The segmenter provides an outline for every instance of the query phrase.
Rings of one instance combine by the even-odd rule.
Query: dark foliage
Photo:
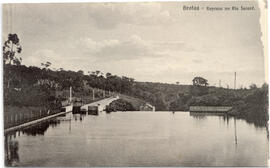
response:
[[[135,109],[132,104],[122,99],[117,99],[119,100],[116,100],[111,103],[106,107],[106,111],[108,112],[117,111],[135,111]]]
[[[21,44],[20,46],[20,41],[17,35],[18,34],[10,34],[9,33],[8,38],[4,43],[3,48],[3,58],[4,64],[9,64],[20,65],[22,60],[21,58],[16,55],[20,53],[21,53],[22,49]]]
[[[72,86],[74,93],[77,97],[88,96],[92,94],[92,88],[96,88],[108,91],[115,92],[142,100],[155,106],[158,111],[160,110],[187,111],[190,105],[233,106],[234,110],[230,113],[249,120],[256,120],[264,122],[268,120],[267,99],[268,101],[268,85],[264,84],[262,88],[252,85],[250,89],[238,89],[236,90],[212,87],[187,85],[164,84],[160,83],[142,82],[136,82],[134,79],[126,77],[121,77],[108,73],[104,76],[100,71],[93,72],[86,75],[81,71],[76,72],[72,71],[68,71],[61,69],[57,71],[53,71],[48,68],[28,67],[21,65],[6,65],[4,68],[4,101],[6,105],[35,106],[44,106],[56,108],[59,106],[59,99],[62,100],[63,98],[55,96],[55,92],[69,89],[70,86]],[[102,97],[102,92],[97,92],[96,97]]]

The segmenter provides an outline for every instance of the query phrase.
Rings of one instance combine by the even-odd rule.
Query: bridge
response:
[[[104,111],[106,107],[106,105],[108,105],[113,101],[119,99],[119,96],[115,96],[111,97],[108,98],[104,99],[103,99],[99,101],[83,105],[82,107],[81,105],[81,110],[85,110],[86,111],[88,110],[88,106],[98,106],[98,111]]]

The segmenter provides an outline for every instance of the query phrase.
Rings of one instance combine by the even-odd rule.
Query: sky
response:
[[[266,10],[264,3],[255,1],[245,2],[221,2],[152,2],[144,3],[140,2],[116,3],[71,3],[35,4],[3,4],[3,26],[2,41],[6,40],[9,33],[18,33],[22,47],[22,64],[29,66],[38,66],[47,61],[52,63],[51,68],[56,69],[62,68],[76,71],[81,70],[85,72],[98,70],[104,73],[109,72],[116,75],[132,77],[137,81],[147,81],[152,82],[190,84],[195,76],[200,76],[206,78],[211,86],[218,86],[220,80],[223,87],[233,88],[234,72],[237,72],[237,87],[247,87],[253,83],[261,86],[265,81],[265,55],[263,39],[265,36],[261,25],[262,19],[260,10]],[[209,7],[254,6],[256,10],[250,11],[183,11],[183,5],[192,6]]]

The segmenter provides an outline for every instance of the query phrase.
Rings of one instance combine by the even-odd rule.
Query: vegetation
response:
[[[115,100],[106,107],[106,111],[108,112],[119,111],[135,111],[135,109],[132,105],[132,104],[122,99],[117,99],[119,100]]]
[[[17,56],[22,51],[22,47],[21,47],[19,38],[18,38],[17,34],[9,34],[8,37],[7,41],[4,42],[3,51],[3,58],[4,64],[9,64],[20,65],[21,63],[21,58]]]
[[[156,110],[161,111],[165,110],[182,111],[187,111],[191,105],[233,106],[235,111],[230,113],[239,116],[250,116],[246,118],[254,118],[254,115],[264,119],[265,122],[268,118],[267,105],[268,88],[266,84],[261,88],[257,88],[253,84],[250,89],[239,89],[235,90],[213,87],[186,85],[167,84],[146,82],[136,82],[134,79],[126,77],[121,77],[107,73],[106,77],[99,73],[91,73],[88,75],[84,75],[81,71],[76,72],[63,70],[53,71],[49,69],[34,67],[27,67],[23,65],[4,65],[4,93],[5,97],[4,101],[5,105],[26,106],[44,106],[50,108],[59,108],[60,101],[67,98],[67,96],[61,97],[57,97],[55,93],[58,91],[63,91],[68,90],[71,85],[77,98],[78,97],[86,99],[91,99],[92,95],[92,88],[100,89],[112,92],[116,92],[137,99],[137,103],[136,107],[146,102],[148,102],[156,107]],[[96,92],[96,97],[102,97],[102,92]],[[13,74],[10,77],[7,73]]]
[[[133,111],[140,111],[140,108],[146,104],[146,102],[144,100],[133,97],[126,95],[121,94],[120,93],[119,98],[131,104],[133,107],[134,108]]]
[[[260,126],[264,126],[266,125],[269,118],[268,109],[268,85],[264,84],[261,88],[253,87],[254,85],[251,86],[250,92],[249,92],[245,95],[234,102],[233,105],[234,109],[229,113],[232,115],[234,115],[238,117],[238,118],[242,118],[250,122]]]

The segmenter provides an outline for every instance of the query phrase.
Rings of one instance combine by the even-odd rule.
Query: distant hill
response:
[[[132,88],[130,93],[126,93],[134,97],[139,98],[148,102],[156,107],[156,110],[160,111],[165,110],[169,110],[170,108],[170,103],[174,101],[184,94],[188,94],[190,86],[188,85],[184,85],[164,84],[160,83],[144,82],[135,82],[134,87]]]

